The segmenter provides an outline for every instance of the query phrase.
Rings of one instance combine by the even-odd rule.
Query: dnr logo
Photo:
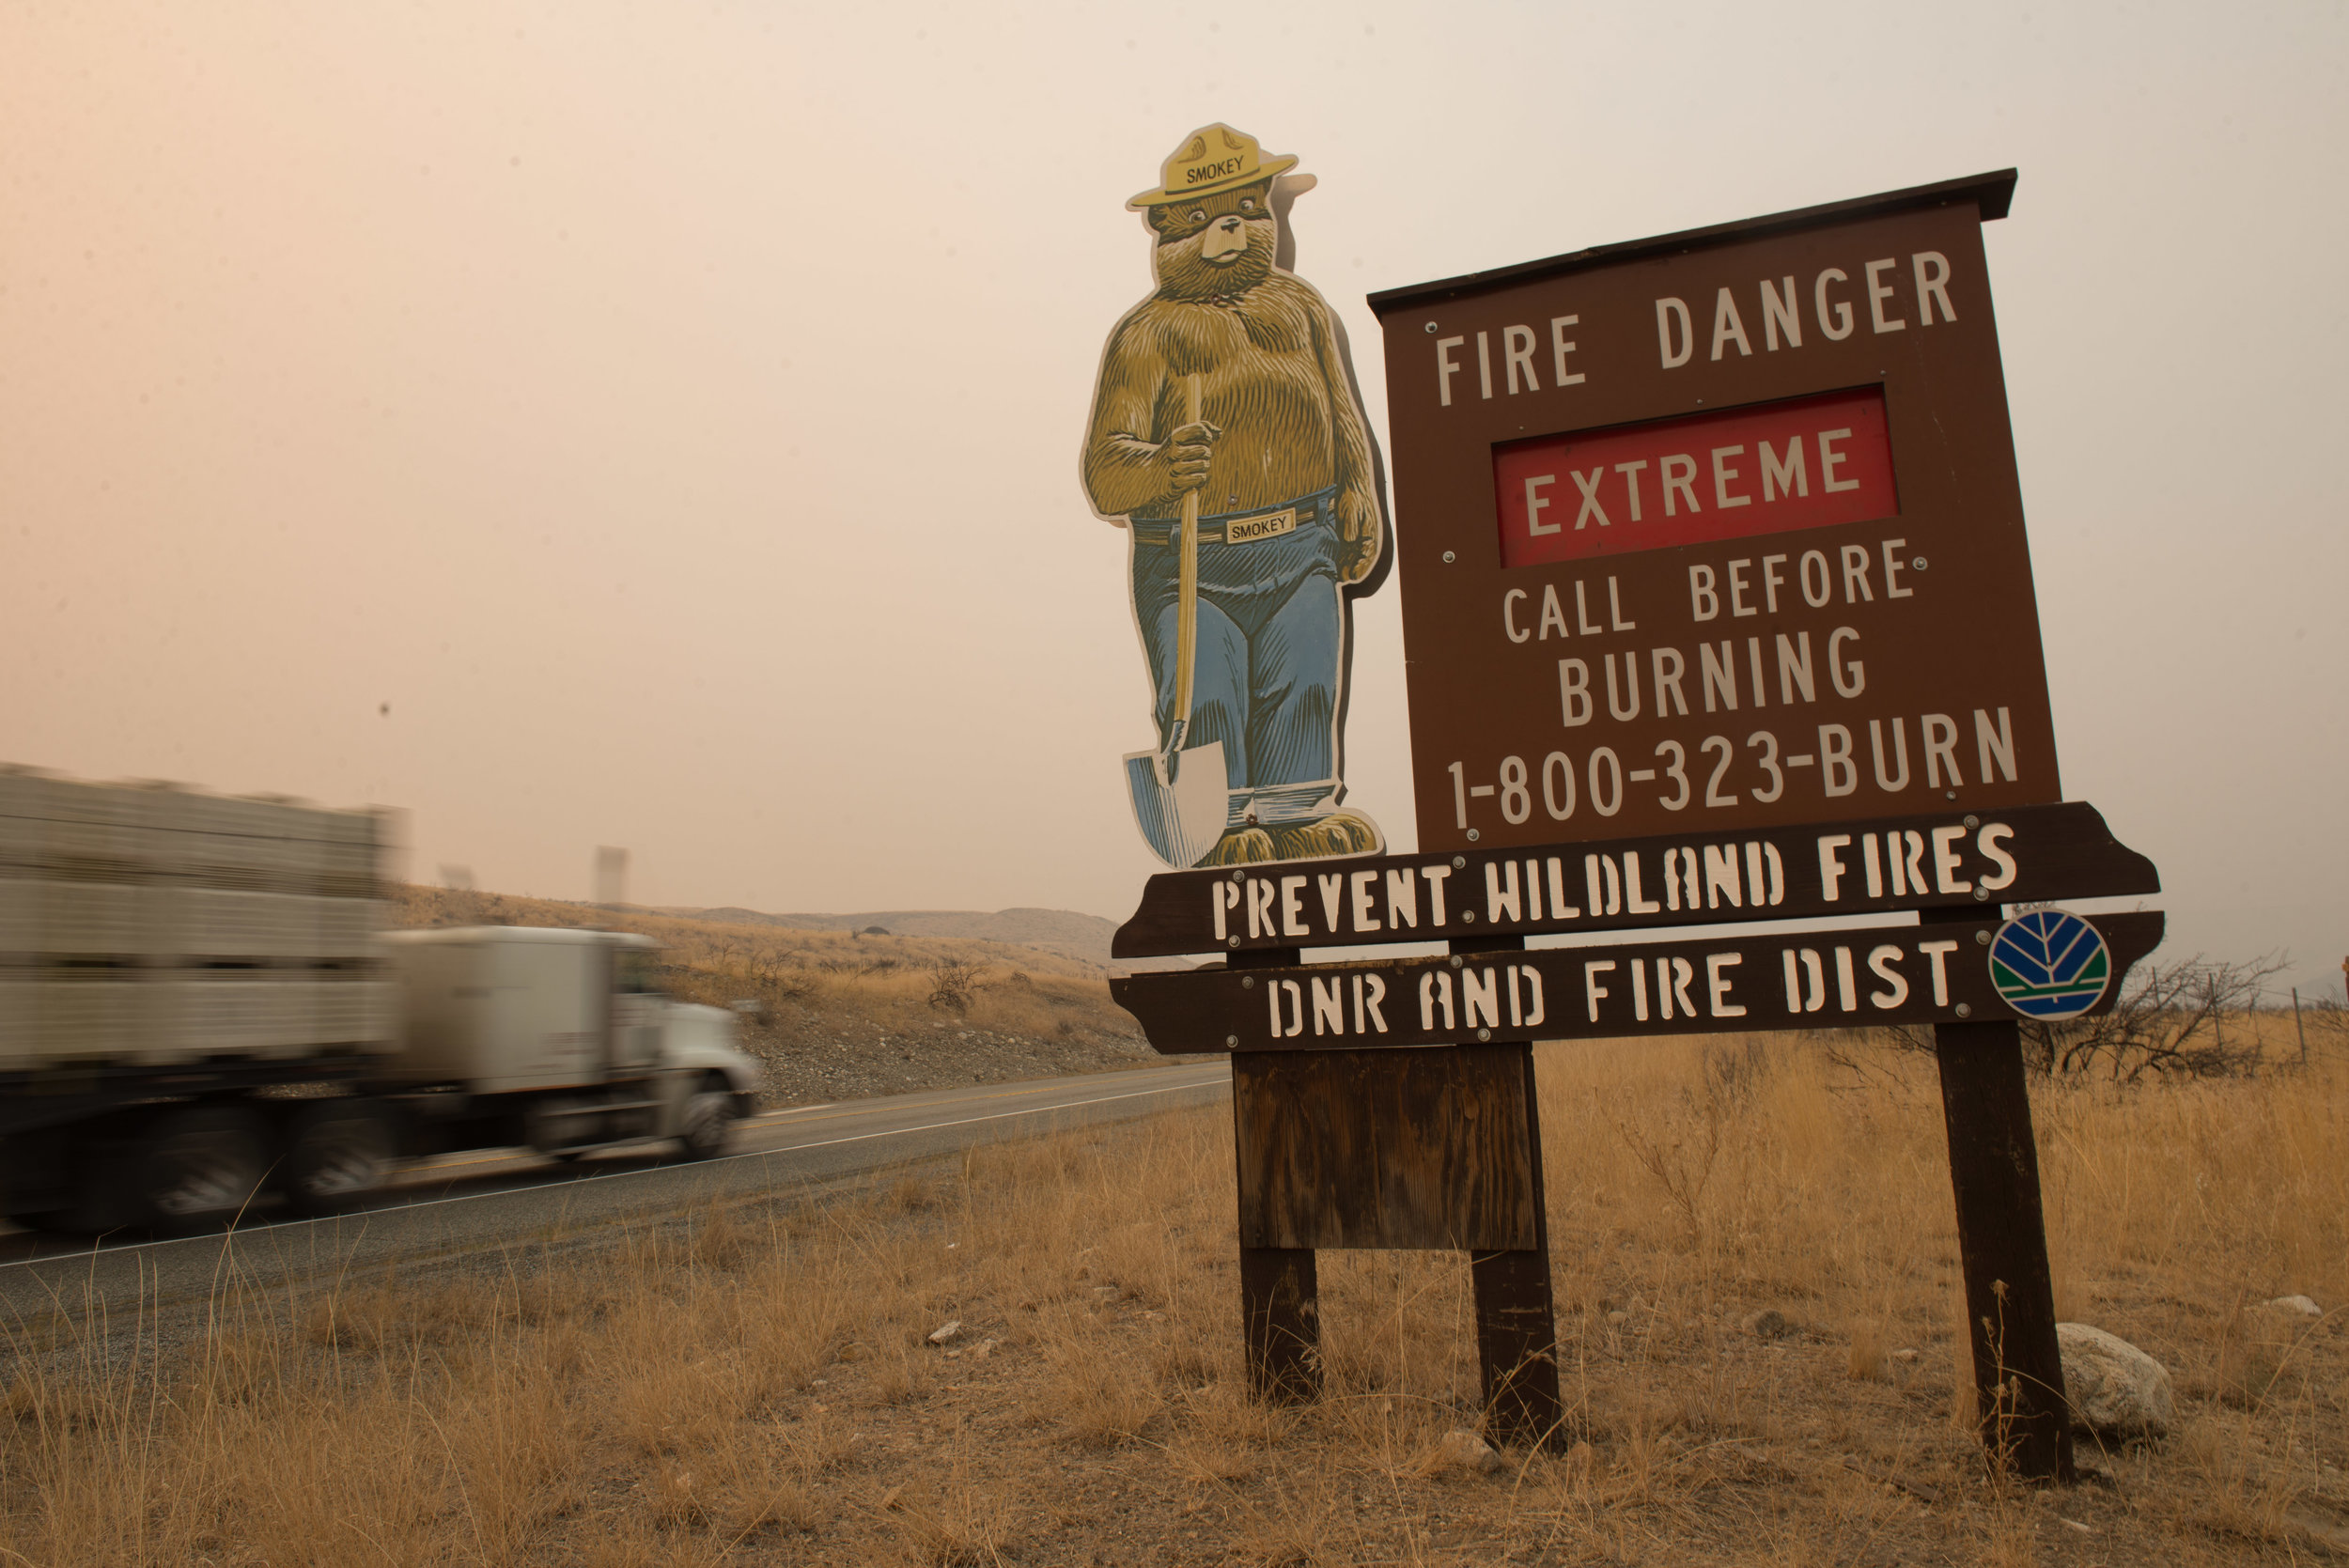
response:
[[[2025,914],[2003,924],[1990,946],[1988,960],[1994,988],[2015,1011],[2038,1019],[2070,1018],[2087,1013],[2101,999],[2110,976],[2110,956],[2102,936],[2083,919],[2061,910],[2047,909]]]

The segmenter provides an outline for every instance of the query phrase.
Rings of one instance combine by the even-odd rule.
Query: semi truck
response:
[[[644,936],[610,930],[478,926],[388,932],[389,816],[380,812],[329,810],[280,797],[223,797],[165,784],[98,784],[0,766],[0,1213],[33,1228],[88,1233],[129,1227],[180,1233],[230,1221],[275,1195],[302,1214],[333,1213],[378,1188],[406,1161],[466,1148],[521,1147],[562,1159],[629,1144],[669,1141],[689,1158],[714,1157],[755,1102],[760,1071],[737,1047],[733,1014],[668,998],[657,986],[659,946]]]

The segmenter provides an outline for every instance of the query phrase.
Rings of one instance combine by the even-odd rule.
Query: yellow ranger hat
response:
[[[1294,155],[1265,156],[1256,139],[1219,122],[1196,131],[1162,166],[1162,188],[1140,193],[1127,202],[1128,209],[1140,210],[1180,202],[1188,197],[1205,195],[1268,179],[1293,167],[1299,161]]]

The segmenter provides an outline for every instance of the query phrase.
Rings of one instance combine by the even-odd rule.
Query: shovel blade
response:
[[[1124,760],[1138,827],[1153,850],[1174,869],[1192,867],[1221,839],[1230,800],[1223,747],[1220,740],[1179,752],[1174,779],[1170,783],[1162,772],[1163,754],[1153,750],[1126,755]]]

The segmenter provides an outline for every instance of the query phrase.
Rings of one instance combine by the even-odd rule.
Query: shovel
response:
[[[1229,788],[1222,743],[1218,740],[1185,751],[1183,744],[1191,718],[1197,624],[1198,525],[1201,488],[1184,491],[1178,574],[1175,700],[1164,749],[1127,754],[1124,761],[1137,822],[1145,840],[1159,856],[1175,869],[1190,868],[1219,842],[1224,830],[1229,802]],[[1187,424],[1201,418],[1200,379],[1194,372],[1186,381]]]

